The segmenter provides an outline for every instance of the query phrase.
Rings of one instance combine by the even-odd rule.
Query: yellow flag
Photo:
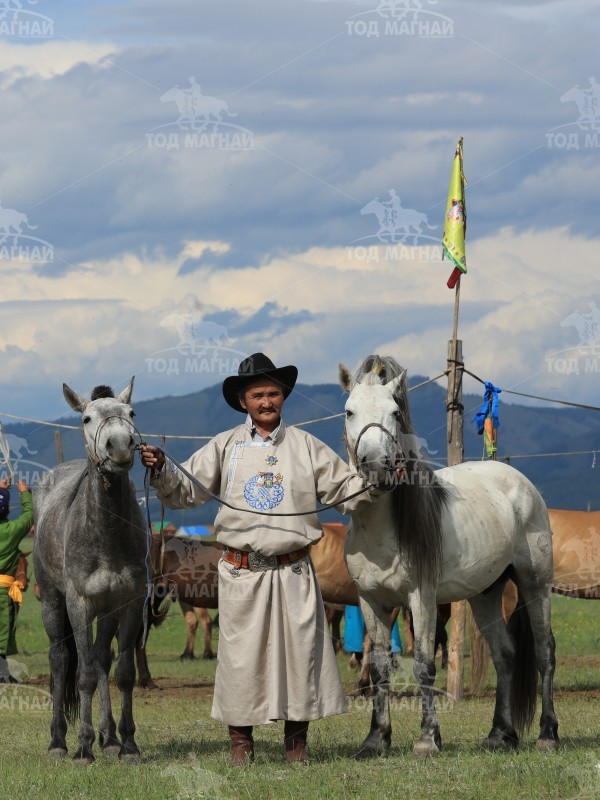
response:
[[[444,222],[444,233],[442,241],[444,254],[451,260],[455,268],[448,282],[449,288],[453,288],[460,275],[467,272],[465,245],[466,221],[466,209],[464,188],[466,181],[463,172],[463,157],[462,146],[463,140],[461,136],[456,150],[453,164]]]

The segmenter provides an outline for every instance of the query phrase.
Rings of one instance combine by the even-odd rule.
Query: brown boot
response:
[[[307,735],[309,723],[308,721],[292,721],[286,720],[284,726],[284,741],[286,757],[288,763],[309,763],[309,757],[306,748]]]
[[[254,761],[254,743],[252,735],[253,726],[229,726],[229,733],[232,747],[231,754],[231,766],[242,766]]]

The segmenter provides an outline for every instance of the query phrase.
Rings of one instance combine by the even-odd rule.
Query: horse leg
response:
[[[521,585],[519,591],[523,597],[534,641],[535,657],[542,681],[542,710],[540,720],[540,733],[536,743],[539,750],[544,751],[556,749],[559,743],[558,730],[558,722],[555,714],[553,700],[553,682],[555,667],[555,640],[551,629],[550,618],[550,590],[545,586],[532,589],[525,585]]]
[[[84,599],[73,591],[67,591],[67,610],[73,631],[77,649],[79,678],[78,683],[80,702],[80,725],[78,739],[78,747],[73,757],[74,764],[87,765],[92,763],[95,759],[92,751],[95,735],[92,723],[92,699],[98,683],[99,666],[96,660],[92,636],[92,622],[94,614]]]
[[[132,708],[132,695],[135,682],[135,673],[134,652],[143,613],[145,598],[131,602],[119,617],[118,641],[119,645],[119,656],[115,671],[115,679],[121,695],[121,716],[119,724],[119,731],[122,741],[119,757],[133,763],[138,762],[140,757],[140,753],[134,738],[135,730]]]
[[[181,660],[195,658],[194,651],[194,647],[198,624],[194,608],[180,600],[179,603],[185,621],[187,632],[187,636],[185,648],[179,659]]]
[[[212,621],[208,609],[200,608],[196,610],[198,618],[203,629],[204,639],[204,645],[203,658],[209,660],[214,659],[214,654],[212,648]]]
[[[436,598],[432,586],[425,589],[418,589],[409,594],[409,604],[413,619],[414,634],[414,675],[422,694],[422,708],[421,735],[413,747],[413,753],[418,756],[429,756],[438,754],[442,745],[441,737],[435,704],[433,688],[436,672],[434,654],[435,633],[437,616]]]
[[[146,648],[147,639],[150,631],[148,630],[146,639],[146,643],[143,643],[144,631],[144,625],[142,624],[136,641],[135,650],[135,658],[137,666],[138,684],[140,687],[152,690],[156,690],[160,688],[158,684],[153,679],[150,672],[149,667]]]
[[[371,600],[367,601],[360,597],[360,607],[365,623],[365,628],[371,640],[370,663],[370,675],[374,690],[370,731],[355,757],[361,759],[387,754],[391,744],[391,720],[389,696],[391,665],[391,628],[389,611]]]
[[[47,752],[51,758],[60,758],[67,755],[66,733],[67,729],[65,710],[65,693],[69,660],[69,651],[67,641],[66,606],[64,597],[56,590],[50,587],[44,587],[44,594],[41,609],[43,624],[50,641],[49,654],[49,662],[51,673],[51,685],[53,704],[53,714],[51,724],[51,741]],[[71,634],[69,625],[69,635]]]
[[[99,742],[105,755],[117,755],[120,749],[120,743],[117,737],[116,724],[112,712],[108,680],[112,661],[111,644],[117,630],[118,622],[113,616],[106,616],[98,617],[96,639],[94,646],[95,654],[98,667],[98,690],[100,703]]]
[[[363,648],[359,663],[360,669],[359,678],[357,684],[357,689],[359,696],[369,696],[371,687],[370,669],[371,657],[371,650],[372,644],[365,626],[365,631],[363,639]]]
[[[447,647],[448,641],[448,635],[446,629],[446,625],[451,615],[451,604],[449,603],[437,605],[436,643],[436,649],[439,642],[442,652],[442,661],[441,665],[442,669],[447,669],[448,665],[448,651]]]
[[[343,646],[341,636],[341,622],[344,616],[344,611],[336,608],[334,611],[332,622],[332,637],[336,654],[342,651]]]
[[[414,640],[410,615],[410,611],[406,608],[402,607],[403,628],[404,628],[405,655],[414,655]]]
[[[491,730],[483,744],[485,749],[497,751],[517,748],[519,739],[513,724],[511,705],[513,686],[513,671],[512,667],[516,651],[515,643],[502,617],[501,608],[503,585],[497,584],[488,593],[477,595],[469,600],[476,624],[488,643],[497,676],[496,700]]]

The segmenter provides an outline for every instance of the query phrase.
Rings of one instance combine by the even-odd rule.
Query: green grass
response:
[[[493,673],[490,669],[486,697],[443,705],[439,715],[445,747],[437,759],[415,760],[411,746],[419,731],[420,709],[418,700],[404,696],[394,701],[392,751],[388,758],[358,763],[353,757],[368,729],[371,703],[360,699],[351,701],[349,714],[316,722],[310,728],[311,767],[287,766],[282,755],[282,722],[255,729],[257,762],[247,769],[233,770],[228,765],[228,742],[225,726],[209,718],[215,663],[200,660],[182,663],[177,659],[185,640],[184,623],[175,606],[162,627],[152,632],[149,648],[150,667],[162,691],[135,690],[134,705],[142,763],[134,767],[102,756],[96,746],[97,762],[89,768],[77,768],[69,760],[55,764],[47,760],[50,714],[46,697],[47,643],[40,619],[39,606],[30,589],[25,596],[17,635],[20,653],[13,659],[25,665],[33,684],[0,692],[0,785],[6,797],[58,800],[81,798],[116,798],[120,800],[164,800],[204,798],[359,798],[363,800],[405,797],[409,798],[478,800],[485,798],[586,800],[600,796],[599,698],[600,694],[600,603],[553,597],[553,625],[557,642],[556,706],[562,743],[557,753],[542,754],[535,751],[535,730],[530,731],[518,753],[506,755],[484,753],[479,746],[491,726]],[[337,657],[347,692],[352,692],[357,675],[349,669],[347,656]],[[69,730],[68,746],[73,753],[77,730]],[[438,672],[438,686],[443,689],[446,673]],[[411,662],[402,658],[403,676]]]

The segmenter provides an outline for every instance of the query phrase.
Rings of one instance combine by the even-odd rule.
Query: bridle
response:
[[[406,474],[406,468],[407,460],[397,436],[381,423],[375,422],[370,422],[363,427],[359,433],[354,447],[350,446],[347,435],[346,426],[344,428],[344,435],[350,458],[356,469],[358,466],[358,448],[361,438],[367,430],[374,427],[380,429],[390,437],[396,449],[396,460],[393,466],[388,468],[389,472],[394,472],[399,469]],[[393,481],[388,491],[395,488]]]
[[[142,436],[135,425],[132,420],[117,414],[112,414],[103,418],[100,422],[94,435],[93,446],[92,450],[87,443],[84,429],[82,426],[81,433],[85,442],[85,448],[90,459],[94,464],[98,473],[102,478],[106,489],[110,488],[110,482],[106,473],[111,471],[106,469],[105,465],[112,460],[108,455],[102,458],[98,455],[98,445],[99,435],[108,421],[112,419],[118,419],[127,424],[132,428],[136,436],[139,437],[140,443],[134,447],[134,451],[139,450],[144,443]]]

